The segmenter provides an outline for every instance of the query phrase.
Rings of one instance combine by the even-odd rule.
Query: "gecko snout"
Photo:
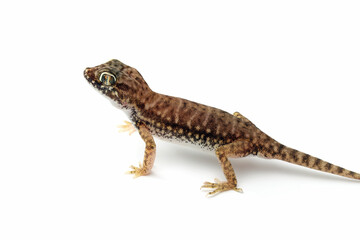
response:
[[[88,72],[90,68],[86,68],[84,71],[84,76],[87,76],[88,74]]]
[[[84,71],[84,76],[87,80],[91,81],[89,80],[93,80],[93,75],[94,75],[92,71],[91,72],[91,68],[86,68]]]

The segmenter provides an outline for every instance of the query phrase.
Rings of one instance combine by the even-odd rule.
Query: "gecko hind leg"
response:
[[[130,135],[136,131],[136,129],[130,122],[126,121],[124,121],[124,124],[116,126],[119,128],[118,132],[129,132],[129,136]]]
[[[234,112],[233,115],[234,116],[238,118],[243,120],[243,121],[247,123],[251,123],[251,124],[253,123],[241,114],[238,112]]]
[[[233,113],[234,116],[240,118],[244,117],[243,116],[243,115],[236,111],[236,112]]]
[[[234,190],[238,192],[242,192],[242,188],[237,188],[237,181],[235,173],[233,167],[227,157],[244,157],[250,154],[253,150],[253,146],[250,142],[242,141],[237,141],[221,146],[216,149],[216,155],[220,162],[222,169],[227,181],[222,182],[215,178],[215,183],[206,182],[202,185],[201,189],[205,188],[214,189],[208,193],[208,196],[214,195],[223,192],[223,191]]]

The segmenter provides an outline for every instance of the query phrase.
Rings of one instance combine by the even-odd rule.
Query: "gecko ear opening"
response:
[[[115,75],[112,74],[108,72],[104,72],[100,74],[99,81],[105,85],[110,86],[114,85],[116,81],[116,79]]]

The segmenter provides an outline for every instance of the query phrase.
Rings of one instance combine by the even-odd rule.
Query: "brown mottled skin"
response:
[[[242,191],[237,186],[237,180],[234,171],[228,158],[244,157],[251,154],[267,158],[273,158],[329,173],[360,180],[360,174],[345,169],[299,151],[282,145],[261,131],[249,120],[237,112],[231,114],[219,109],[197,103],[184,99],[160,94],[152,91],[137,70],[124,64],[116,59],[92,68],[85,68],[84,75],[89,83],[109,99],[118,107],[127,113],[132,123],[139,132],[146,145],[143,164],[138,167],[131,166],[132,170],[130,173],[140,176],[149,174],[154,163],[156,148],[153,136],[172,141],[193,144],[207,150],[214,151],[219,160],[227,181],[221,182],[215,179],[215,183],[205,182],[202,187],[214,189],[208,194],[213,194],[228,190]]]

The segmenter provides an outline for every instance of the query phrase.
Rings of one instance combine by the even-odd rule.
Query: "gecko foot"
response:
[[[129,167],[134,170],[128,171],[127,170],[126,174],[133,174],[135,179],[136,178],[142,176],[147,175],[148,173],[144,167],[143,169],[143,164],[139,163],[139,167],[136,167],[132,165]]]
[[[136,131],[135,127],[129,122],[128,121],[124,121],[124,124],[120,125],[118,125],[119,130],[117,131],[122,132],[129,132],[129,136],[130,135]]]
[[[221,182],[220,180],[216,179],[215,178],[215,183],[205,182],[204,183],[201,187],[201,189],[205,188],[210,189],[215,189],[207,194],[207,196],[212,196],[222,192],[230,190],[234,190],[241,193],[243,192],[241,188],[237,188],[237,187],[232,185],[227,182]]]

